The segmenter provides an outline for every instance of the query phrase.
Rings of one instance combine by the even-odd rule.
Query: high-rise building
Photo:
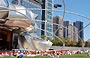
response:
[[[78,29],[74,26],[71,24],[69,24],[68,29],[68,37],[71,41],[75,40],[74,41],[78,42]]]
[[[47,22],[42,22],[42,26],[41,29],[43,29],[41,32],[42,35],[44,35],[48,37],[53,37],[52,32],[53,34],[53,24],[49,22],[53,22],[52,12],[53,4],[53,0],[42,0],[42,9],[46,9],[44,10],[42,10],[42,20]],[[47,31],[42,31],[45,30]],[[48,11],[48,9],[49,9],[49,10]]]
[[[63,23],[64,29],[63,27],[64,31],[63,34],[65,38],[68,38],[68,27],[70,23],[70,21],[64,21]]]
[[[64,33],[63,34],[65,38],[69,38],[71,41],[74,40],[77,42],[78,42],[78,28],[76,28],[72,23],[71,25],[70,21],[64,21],[63,26],[64,24]]]
[[[84,39],[84,34],[82,29],[83,29],[83,22],[79,21],[74,22],[73,25],[78,28],[78,32],[79,32],[78,34],[80,38],[77,39],[80,40],[80,38],[82,39]],[[82,31],[80,31],[81,29]],[[79,31],[80,31],[80,32]]]
[[[74,39],[77,43],[78,41],[78,28],[74,26],[73,27],[73,41]]]
[[[73,39],[73,26],[74,25],[70,24],[68,26],[68,37],[70,40],[71,42]]]
[[[53,27],[53,32],[56,36],[63,37],[63,18],[59,16],[55,16],[54,18],[53,16],[53,24],[54,22]]]

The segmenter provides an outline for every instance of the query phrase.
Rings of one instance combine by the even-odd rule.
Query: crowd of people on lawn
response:
[[[23,58],[25,56],[35,56],[39,55],[44,56],[50,56],[54,58],[57,58],[61,56],[62,55],[66,55],[79,54],[83,53],[83,51],[79,50],[75,51],[65,50],[54,50],[40,51],[26,51],[26,50],[22,52],[20,51],[7,51],[9,52],[5,51],[7,52],[3,51],[5,52],[0,52],[0,56],[14,56],[18,58]],[[90,50],[84,51],[88,53],[88,56],[90,56],[90,51],[88,51]]]

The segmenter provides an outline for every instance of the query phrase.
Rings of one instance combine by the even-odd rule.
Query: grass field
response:
[[[90,58],[90,55],[89,57],[87,53],[83,53],[85,54],[79,54],[69,55],[65,55],[59,57],[61,58]]]
[[[61,58],[90,58],[90,56],[87,56],[87,53],[83,53],[85,54],[79,54],[69,55],[65,55],[58,57]],[[49,56],[35,56],[33,57],[23,57],[26,58],[53,58]],[[16,58],[18,57],[14,57],[13,55],[13,57],[7,56],[9,57],[5,56],[4,57],[0,57],[1,58]]]

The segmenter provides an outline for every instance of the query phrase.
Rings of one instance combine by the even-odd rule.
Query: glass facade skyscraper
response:
[[[83,22],[79,21],[77,21],[72,24],[79,29],[77,30],[81,32],[78,33],[78,34],[80,38],[78,38],[79,41],[81,37],[81,39],[84,39],[84,35],[82,28],[83,30]],[[80,31],[81,29],[82,31]]]
[[[46,9],[44,10],[42,10],[42,20],[46,21],[44,22],[42,22],[42,27],[40,28],[44,30],[41,31],[41,34],[46,36],[49,37],[53,37],[53,24],[49,23],[52,22],[53,22],[52,12],[53,4],[53,0],[42,0],[42,9]],[[47,31],[42,31],[45,30]],[[49,10],[48,11],[48,9],[49,9]],[[51,33],[52,33],[52,34],[51,35]]]

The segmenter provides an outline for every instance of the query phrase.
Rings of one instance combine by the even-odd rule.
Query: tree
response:
[[[90,47],[90,42],[85,42],[85,47]]]
[[[42,35],[41,38],[43,40],[45,40],[46,36],[44,35]]]
[[[62,39],[65,44],[65,46],[70,46],[70,39],[66,37],[66,38],[63,37]]]
[[[82,47],[82,45],[84,42],[84,40],[80,39],[77,44],[78,47]]]
[[[48,38],[46,39],[51,41],[53,39],[49,37],[46,37]]]
[[[49,41],[53,40],[49,37],[44,36],[46,35],[42,35],[41,38],[43,40],[51,40]]]
[[[63,43],[58,39],[57,38],[50,41],[53,43],[53,46],[62,46]]]
[[[73,40],[72,42],[71,40],[70,46],[76,46],[77,44],[77,42]]]

